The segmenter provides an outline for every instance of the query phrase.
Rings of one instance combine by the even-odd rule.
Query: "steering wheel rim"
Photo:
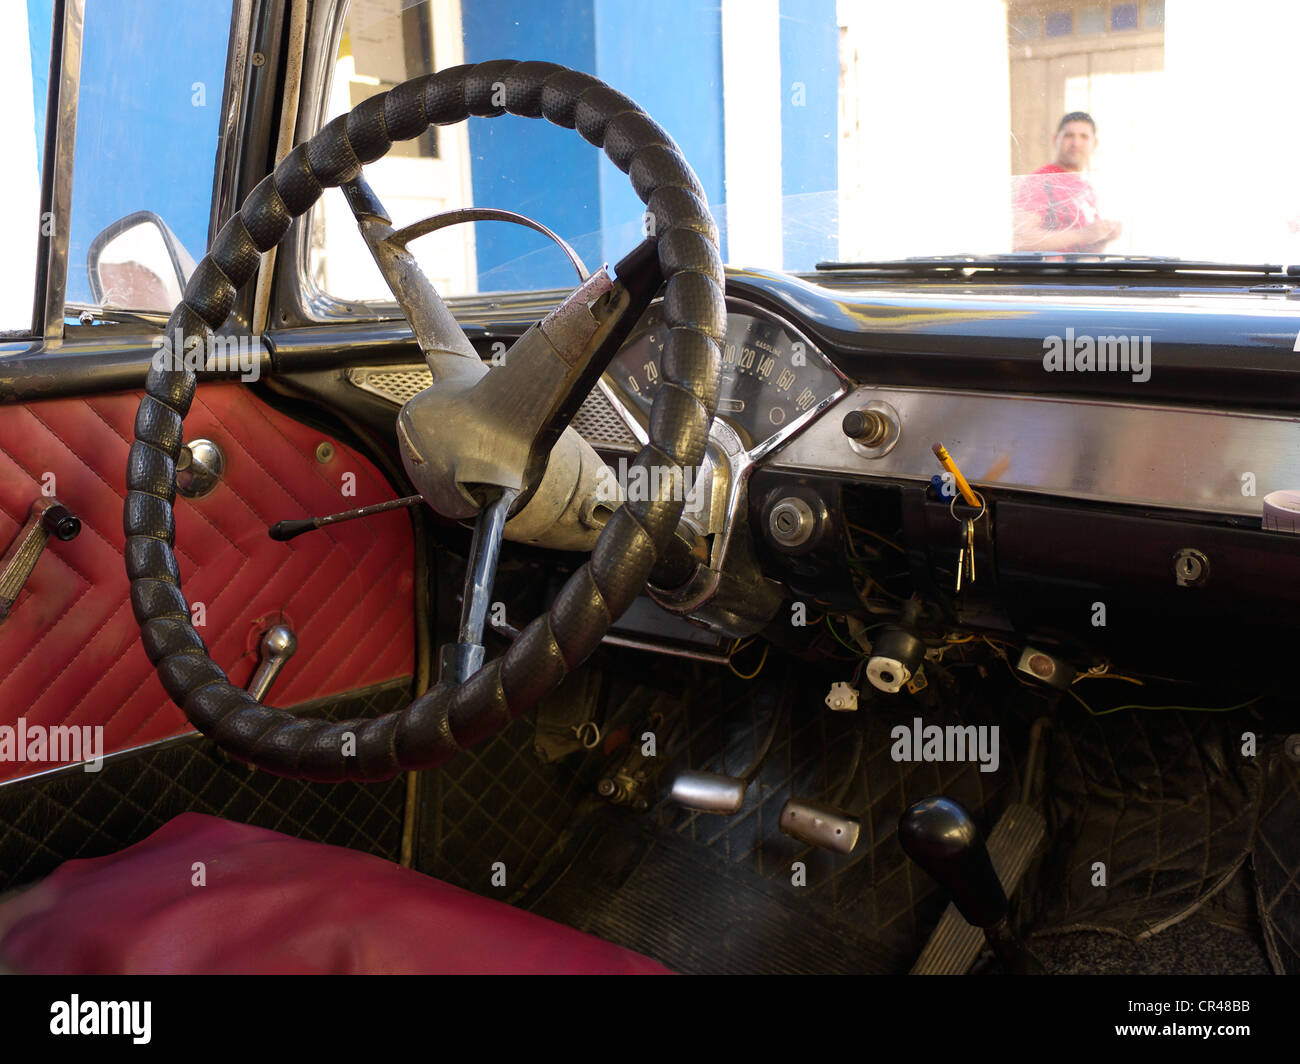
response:
[[[486,664],[460,686],[439,683],[402,710],[376,718],[335,722],[301,718],[260,702],[228,680],[193,627],[174,555],[175,466],[198,377],[181,359],[156,360],[147,377],[128,460],[124,526],[131,602],[145,648],[168,694],[195,727],[230,754],[276,775],[324,782],[385,780],[407,770],[435,767],[531,708],[595,650],[611,624],[644,588],[651,570],[673,535],[684,504],[666,487],[673,479],[649,476],[648,483],[665,485],[664,497],[627,502],[610,517],[589,559],[569,578],[548,612],[531,622],[504,655]],[[200,261],[166,327],[166,336],[203,339],[228,318],[238,289],[256,273],[261,254],[280,243],[294,218],[308,210],[324,191],[354,177],[398,142],[473,116],[520,115],[575,129],[625,171],[646,207],[666,284],[664,303],[669,333],[647,443],[633,464],[670,470],[700,463],[716,404],[725,313],[719,239],[700,183],[670,137],[633,101],[592,76],[551,63],[493,60],[421,76],[365,101],[295,148],[248,196]]]

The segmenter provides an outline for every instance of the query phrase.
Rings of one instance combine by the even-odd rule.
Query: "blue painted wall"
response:
[[[783,244],[784,269],[809,271],[817,261],[838,258],[838,104],[839,82],[838,34],[835,0],[780,0],[780,51],[782,94],[781,131],[782,146]]]
[[[564,0],[542,7],[529,0],[495,0],[490,4],[466,3],[462,9],[466,62],[503,58],[547,60],[593,73],[637,101],[673,136],[697,171],[713,205],[721,201],[723,168],[720,12],[716,3],[699,0],[661,0],[650,19],[644,8],[615,0]],[[615,262],[642,240],[643,206],[625,176],[579,135],[538,120],[505,116],[492,119],[471,118],[469,128],[474,203],[517,210],[536,218],[570,242],[590,266]],[[543,238],[518,227],[485,223],[475,226],[481,291],[571,286],[572,271],[558,251],[547,247]]]
[[[596,75],[637,102],[676,141],[704,187],[711,208],[723,203],[724,143],[721,30],[721,12],[716,0],[658,0],[651,15],[643,7],[618,0],[596,0]],[[599,163],[601,216],[605,234],[604,260],[613,263],[643,239],[643,205],[627,177],[601,153]],[[725,234],[722,251],[726,256]]]
[[[570,243],[589,266],[601,260],[599,233],[601,226],[597,150],[573,131],[562,129],[542,120],[506,115],[496,118],[469,118],[473,204],[519,211],[544,224]],[[461,6],[466,63],[505,58],[546,60],[588,72],[596,66],[592,0],[560,0],[542,5],[532,0],[495,0],[491,3],[466,2]],[[488,222],[474,225],[480,290],[493,291],[572,286],[576,278],[563,255],[543,237],[519,226]]]

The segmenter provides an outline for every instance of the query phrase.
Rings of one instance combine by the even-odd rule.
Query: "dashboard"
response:
[[[1230,645],[1255,653],[1270,639],[1300,632],[1300,540],[1261,526],[1264,496],[1300,486],[1300,391],[1293,381],[1300,305],[1285,294],[1262,294],[1056,287],[879,285],[733,270],[728,273],[728,322],[714,435],[731,435],[742,460],[732,479],[746,485],[727,521],[753,537],[763,579],[778,583],[786,596],[846,610],[860,607],[848,537],[851,524],[898,545],[902,555],[885,592],[941,602],[950,620],[1024,632],[1062,633],[1118,653],[1162,639],[1171,657],[1220,661]],[[656,304],[636,326],[572,425],[610,464],[639,451],[662,370],[664,324]],[[1141,383],[1132,374],[1047,372],[1044,339],[1071,333],[1151,337],[1151,371]],[[935,442],[942,442],[989,505],[974,546],[979,579],[958,595],[951,583],[960,545],[949,500],[936,485]],[[429,383],[425,367],[371,363],[347,369],[350,384],[397,404]],[[523,332],[532,316],[512,322],[501,304],[462,316],[485,353],[501,336]],[[873,442],[846,433],[846,415],[877,412],[886,431]],[[1105,626],[1094,624],[1099,601],[1111,607]],[[792,513],[810,527],[789,533]]]
[[[853,525],[895,544],[881,587],[896,597],[921,594],[942,605],[949,620],[1028,632],[1049,630],[1117,650],[1164,641],[1173,659],[1249,662],[1271,649],[1284,656],[1300,631],[1300,539],[1262,524],[1264,498],[1300,487],[1299,286],[1254,291],[1245,286],[1028,283],[885,283],[873,278],[803,277],[749,270],[727,271],[728,323],[714,436],[727,436],[732,466],[723,534],[747,533],[758,565],[740,582],[776,584],[787,599],[860,608],[848,533]],[[278,388],[321,411],[340,411],[379,440],[391,439],[396,412],[431,380],[406,323],[398,319],[280,327],[265,334]],[[663,322],[653,305],[574,417],[573,426],[610,465],[637,454],[662,369]],[[5,387],[11,400],[135,388],[154,348],[147,340],[57,356],[8,360]],[[1151,374],[1047,371],[1044,344],[1067,335],[1150,337]],[[556,293],[483,297],[454,307],[459,321],[485,360],[551,310]],[[932,480],[941,472],[930,447],[940,441],[989,505],[974,546],[978,579],[958,595],[951,578],[959,551],[957,522]],[[871,446],[845,432],[845,417],[876,412],[889,430]],[[812,522],[807,534],[780,526],[794,514]],[[1109,608],[1105,627],[1093,623],[1098,602]]]

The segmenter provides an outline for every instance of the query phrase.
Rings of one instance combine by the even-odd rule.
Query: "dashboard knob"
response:
[[[852,410],[845,414],[842,420],[842,429],[845,435],[867,447],[877,446],[887,438],[890,426],[883,414],[874,410]]]

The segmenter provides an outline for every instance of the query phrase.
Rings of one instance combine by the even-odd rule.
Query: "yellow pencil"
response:
[[[978,508],[980,504],[969,484],[943,445],[937,442],[932,445],[932,449],[942,467],[953,476],[957,488],[968,505]]]

